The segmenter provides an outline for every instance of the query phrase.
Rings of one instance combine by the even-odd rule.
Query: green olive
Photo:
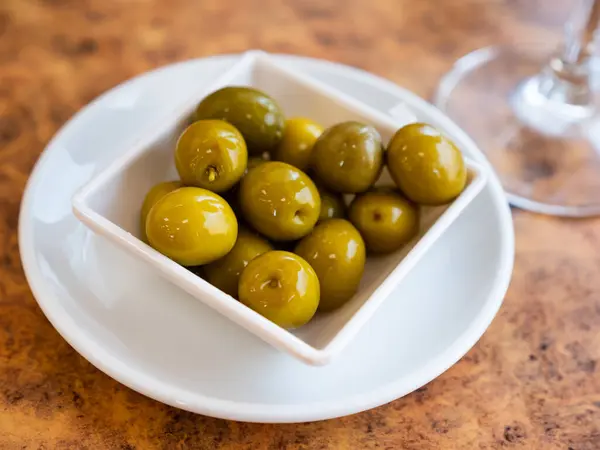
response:
[[[234,246],[238,230],[238,225],[233,211],[224,199],[218,195],[205,189],[194,187],[184,187],[164,195],[151,209],[146,220],[146,232],[150,245],[158,251],[178,263],[185,266],[195,266],[209,263],[225,256]]]
[[[283,251],[271,251],[254,258],[243,271],[240,277],[238,290],[240,302],[244,304],[271,321],[280,326],[287,329],[300,327],[308,322],[314,315],[319,305],[320,294],[319,281],[315,272],[309,264],[302,258],[292,253]]]
[[[263,157],[252,157],[248,159],[247,170],[248,171],[253,168],[268,161],[269,160]]]
[[[238,232],[236,243],[230,252],[222,258],[205,266],[203,266],[206,280],[216,287],[235,298],[238,298],[238,286],[240,274],[247,265],[251,261],[256,257],[273,249],[269,242],[255,233],[241,227]]]
[[[387,149],[387,163],[390,174],[399,188],[411,200],[422,205],[439,205],[448,203],[454,199],[464,190],[467,179],[467,172],[462,154],[455,144],[432,126],[421,123],[412,123],[398,130],[392,138]]]
[[[182,187],[181,181],[169,181],[156,184],[150,189],[147,194],[142,205],[141,212],[141,239],[147,242],[147,238],[145,229],[146,219],[150,210],[158,200],[168,193]]]
[[[286,121],[283,137],[275,153],[275,160],[285,162],[294,166],[304,171],[309,167],[311,157],[311,153],[315,142],[323,132],[323,127],[317,123],[307,118],[291,118]]]
[[[341,123],[333,126],[324,131],[314,145],[311,157],[311,164],[318,178],[331,190],[343,193],[359,193],[368,190],[377,180],[382,170],[383,158],[383,149],[380,135],[374,127],[357,122],[352,121]]]
[[[227,121],[237,128],[243,136],[247,145],[249,154],[255,155],[274,150],[282,139],[285,123],[284,116],[281,109],[274,99],[259,90],[249,87],[240,87],[230,86],[215,91],[202,100],[196,109],[195,116],[196,120],[205,119],[218,119]]]
[[[418,234],[419,226],[419,212],[416,206],[397,192],[381,190],[364,193],[356,197],[351,204],[349,210],[349,218],[360,232],[364,239],[368,250],[375,253],[388,253],[396,251]]]
[[[342,219],[331,219],[317,225],[310,235],[303,238],[297,246],[295,252],[309,263],[315,271],[319,280],[321,291],[321,299],[318,310],[330,311],[343,305],[357,292],[364,269],[365,263],[365,247],[362,237],[355,227],[349,221]]]
[[[200,120],[188,126],[178,139],[175,154],[175,161],[177,170],[184,185],[200,187],[215,192],[225,192],[237,183],[243,175],[246,169],[248,155],[245,142],[239,131],[232,125],[221,120]]]
[[[238,218],[241,216],[241,208],[239,202],[239,195],[240,183],[236,183],[232,188],[221,194],[225,200],[229,203]],[[265,154],[248,158],[247,167],[244,175],[251,169],[269,160],[269,154],[265,152]]]
[[[341,194],[335,193],[328,190],[320,185],[317,186],[321,200],[321,206],[318,222],[334,218],[345,218],[345,208],[344,200]]]
[[[309,233],[317,222],[320,212],[321,201],[316,187],[309,177],[297,168],[285,163],[272,161],[263,163],[252,169],[248,173],[241,181],[239,198],[243,216],[252,227],[267,237],[274,240],[294,240],[302,237]]]

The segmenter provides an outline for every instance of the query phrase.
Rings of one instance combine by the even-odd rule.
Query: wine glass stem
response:
[[[576,11],[570,22],[566,25],[565,36],[565,46],[562,57],[563,61],[567,64],[582,64],[593,52],[595,34],[600,25],[600,0],[582,0],[580,10]]]
[[[593,108],[594,101],[590,81],[589,59],[593,51],[595,34],[600,26],[600,0],[581,0],[581,4],[565,28],[565,41],[563,51],[550,61],[540,80],[540,92],[547,100],[574,106]]]

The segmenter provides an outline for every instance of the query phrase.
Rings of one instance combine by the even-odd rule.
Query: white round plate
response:
[[[475,344],[495,316],[507,289],[513,266],[514,242],[510,212],[497,179],[493,175],[484,190],[389,298],[340,357],[326,367],[309,367],[277,351],[159,277],[148,267],[95,235],[76,220],[71,211],[71,196],[91,176],[109,163],[161,113],[179,103],[193,87],[210,79],[233,63],[235,56],[220,56],[177,64],[144,74],[102,95],[70,120],[48,146],[33,171],[23,199],[20,218],[20,248],[25,272],[38,303],[52,324],[75,349],[99,369],[133,389],[162,402],[194,412],[227,419],[260,422],[294,422],[326,419],[359,412],[394,400],[429,382],[456,362]],[[396,85],[354,68],[306,58],[282,56],[289,63],[385,112],[402,100],[408,98],[464,146],[474,149],[473,143],[437,110]],[[469,156],[484,162],[482,154],[472,149]]]

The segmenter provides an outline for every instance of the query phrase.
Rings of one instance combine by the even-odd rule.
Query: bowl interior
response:
[[[287,117],[306,116],[328,127],[341,121],[356,120],[372,124],[381,133],[384,143],[388,141],[396,130],[405,124],[416,120],[407,108],[405,117],[392,119],[363,107],[358,106],[349,98],[331,94],[318,83],[290,73],[263,57],[255,57],[215,83],[209,91],[203,91],[190,99],[190,103],[178,110],[160,126],[151,131],[152,135],[140,143],[134,156],[99,182],[88,192],[86,200],[90,208],[119,227],[136,237],[140,236],[140,208],[146,192],[157,182],[177,179],[173,156],[175,142],[187,123],[195,105],[207,94],[224,85],[252,86],[265,91],[277,100]],[[373,301],[372,295],[415,245],[436,222],[449,206],[421,208],[421,221],[419,235],[401,250],[387,256],[369,257],[358,293],[345,305],[332,313],[319,314],[308,324],[291,332],[313,348],[322,349],[326,347],[356,312],[368,301]],[[378,184],[390,184],[389,176],[385,170]],[[471,170],[468,177],[470,184],[475,176]],[[206,283],[199,278],[198,283]],[[140,240],[139,245],[146,246]]]

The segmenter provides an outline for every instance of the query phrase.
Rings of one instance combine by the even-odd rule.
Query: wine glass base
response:
[[[600,215],[600,118],[597,113],[597,106],[563,105],[545,101],[538,91],[539,77],[550,57],[548,53],[535,48],[490,47],[473,52],[458,60],[451,71],[443,78],[434,103],[470,135],[486,155],[501,181],[511,204],[524,209],[551,215],[578,217]]]

